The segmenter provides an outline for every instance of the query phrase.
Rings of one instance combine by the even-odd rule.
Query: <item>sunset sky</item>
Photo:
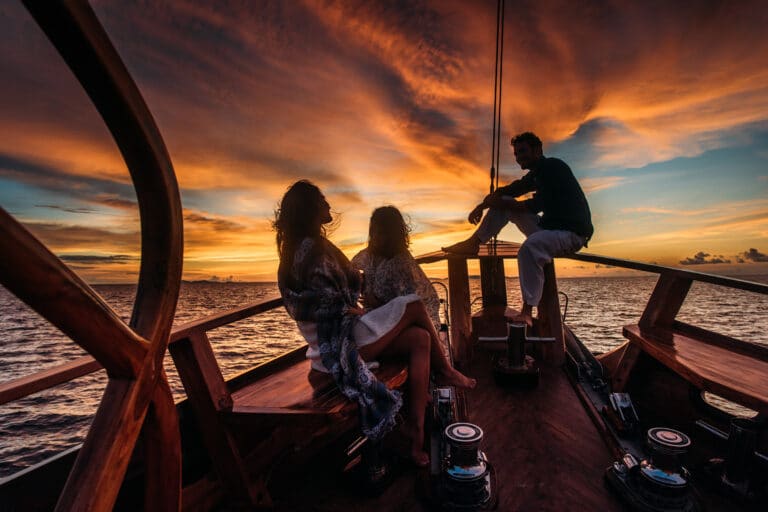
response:
[[[185,214],[185,279],[275,280],[277,255],[270,223],[280,197],[293,181],[308,177],[322,188],[340,221],[330,238],[350,256],[365,244],[371,209],[394,203],[412,219],[412,252],[425,253],[470,235],[466,215],[488,190],[492,117],[496,2],[492,0],[378,1],[291,0],[266,2],[104,0],[91,3],[138,85],[164,137],[178,177]],[[501,182],[522,176],[509,147],[510,135],[531,129],[543,139],[545,155],[562,158],[571,166],[589,198],[596,230],[587,252],[724,274],[768,274],[768,4],[764,1],[506,1],[502,119]],[[0,9],[0,203],[89,282],[135,282],[140,248],[136,197],[121,156],[94,107],[40,30],[18,2],[1,2]],[[561,262],[558,275],[598,275],[611,271],[580,262]],[[511,226],[499,238],[521,242],[522,236]],[[445,275],[443,266],[429,267],[431,275]]]

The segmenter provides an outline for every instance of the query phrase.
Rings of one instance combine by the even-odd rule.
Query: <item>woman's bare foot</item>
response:
[[[420,449],[416,450],[412,450],[410,455],[411,461],[416,467],[423,468],[428,466],[430,462],[430,458],[428,454],[424,451]]]
[[[430,459],[429,455],[423,450],[424,441],[423,430],[407,421],[403,426],[402,430],[404,435],[408,438],[410,445],[408,456],[413,464],[417,467],[423,468],[429,465]]]
[[[452,367],[448,367],[446,370],[440,373],[436,380],[439,385],[449,385],[466,389],[473,389],[476,385],[476,379],[468,377]]]

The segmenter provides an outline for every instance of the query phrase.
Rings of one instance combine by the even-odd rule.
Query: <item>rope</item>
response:
[[[496,172],[498,168],[499,158],[501,115],[501,82],[503,58],[503,32],[504,0],[497,0],[497,16],[495,56],[493,113],[492,124],[492,134],[491,138],[492,142],[490,176],[491,180],[490,185],[490,194],[498,187],[498,173]]]
[[[499,177],[500,146],[501,128],[502,85],[503,67],[503,49],[504,27],[504,0],[497,0],[497,15],[496,38],[494,84],[494,100],[493,115],[491,167],[490,170],[490,191],[491,195],[498,187]],[[495,255],[497,246],[497,237],[494,235],[492,243],[492,254]]]

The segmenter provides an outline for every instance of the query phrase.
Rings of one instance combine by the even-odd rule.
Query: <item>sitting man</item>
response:
[[[480,246],[498,234],[507,222],[513,222],[526,237],[518,252],[518,266],[523,305],[519,320],[532,324],[532,308],[539,305],[542,295],[544,280],[543,267],[555,257],[573,254],[586,245],[593,233],[590,210],[585,195],[568,165],[559,159],[544,157],[541,140],[532,132],[526,132],[511,138],[516,160],[520,167],[530,171],[526,175],[486,196],[483,201],[470,212],[468,219],[470,223],[477,224],[483,216],[483,211],[487,208],[488,212],[473,235],[468,239],[442,249],[448,252],[470,255],[477,254]],[[517,197],[533,192],[533,197],[518,202]]]

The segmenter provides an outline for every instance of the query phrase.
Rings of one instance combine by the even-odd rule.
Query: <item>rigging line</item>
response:
[[[499,34],[500,28],[499,24],[501,4],[502,0],[497,0],[497,15],[496,38],[495,59],[493,103],[492,130],[492,143],[491,158],[490,181],[490,193],[494,192],[494,185],[496,177],[496,143],[497,139],[496,135],[497,129],[497,103],[499,83],[498,77],[499,73]]]
[[[496,139],[496,177],[495,188],[498,190],[500,169],[500,139],[502,130],[501,125],[503,70],[504,40],[504,0],[499,0],[499,19],[497,32],[499,33],[498,52],[498,67],[499,71],[498,86],[498,96],[497,121],[496,125],[497,129]]]
[[[490,192],[492,193],[498,189],[500,169],[500,150],[502,94],[503,58],[504,26],[504,0],[497,0],[496,48],[495,63],[494,86],[494,103],[493,122],[492,145],[492,155]],[[492,238],[491,254],[496,255],[497,239],[497,235]]]

